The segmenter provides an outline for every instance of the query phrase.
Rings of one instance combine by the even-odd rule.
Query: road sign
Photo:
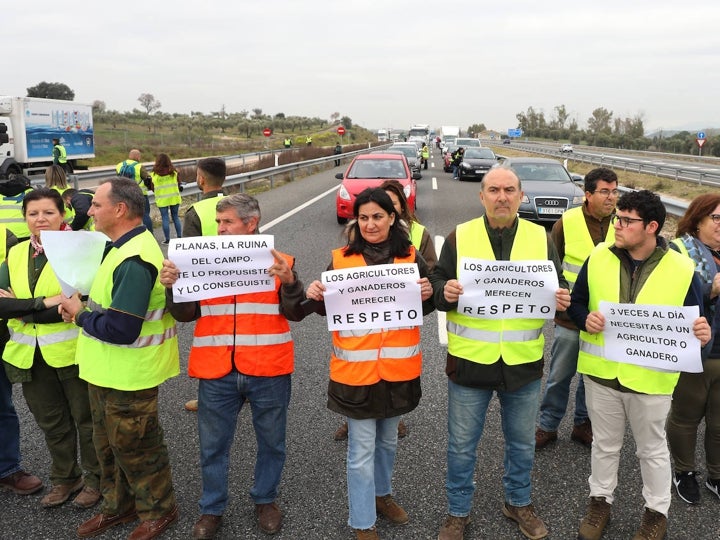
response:
[[[269,128],[265,128],[262,133],[263,133],[264,136],[267,137],[271,136],[272,132],[273,131]]]
[[[701,131],[697,133],[697,139],[702,140],[704,140],[706,137],[706,133]]]
[[[337,132],[340,136],[341,135],[345,134],[346,131],[344,126],[340,126],[337,128]]]
[[[701,149],[703,145],[706,141],[706,139],[697,137],[696,142]]]
[[[521,137],[523,132],[522,129],[516,128],[518,129],[514,129],[510,128],[512,129],[508,129],[508,136],[511,137]]]

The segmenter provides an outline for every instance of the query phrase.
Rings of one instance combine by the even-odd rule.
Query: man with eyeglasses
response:
[[[666,211],[659,197],[650,191],[627,192],[618,200],[616,213],[612,218],[615,230],[615,243],[597,247],[582,266],[573,289],[568,314],[581,331],[578,372],[586,375],[587,406],[594,433],[591,455],[590,496],[586,514],[579,527],[578,538],[582,540],[599,540],[609,520],[626,424],[630,424],[640,463],[645,508],[640,527],[632,540],[661,540],[667,531],[667,516],[671,500],[671,465],[665,430],[672,394],[679,377],[678,372],[656,370],[605,358],[604,334],[606,320],[599,310],[599,302],[677,306],[698,306],[702,315],[702,285],[691,260],[668,247],[667,241],[659,235],[665,220]],[[704,347],[710,339],[710,328],[705,318],[700,316],[693,323],[693,333]]]
[[[584,177],[585,202],[582,206],[568,210],[553,226],[551,236],[562,262],[563,272],[571,290],[581,266],[598,242],[614,242],[614,230],[610,223],[618,193],[618,178],[615,172],[606,168],[595,168]],[[579,330],[565,312],[557,312],[555,319],[555,334],[551,350],[551,359],[538,419],[535,440],[535,449],[542,449],[558,439],[557,430],[566,413],[572,380],[577,370],[577,360],[579,349]],[[585,402],[585,390],[583,378],[579,376],[575,396],[575,411],[571,439],[589,447],[592,443],[592,429]]]

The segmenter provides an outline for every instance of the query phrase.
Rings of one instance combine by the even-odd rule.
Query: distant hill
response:
[[[683,131],[687,131],[690,133],[697,133],[701,131],[705,132],[708,137],[712,137],[716,135],[720,134],[720,128],[708,128],[686,127],[688,128],[672,129],[668,129],[656,130],[645,134],[646,137],[651,138],[661,136],[665,138],[673,137],[672,136]]]

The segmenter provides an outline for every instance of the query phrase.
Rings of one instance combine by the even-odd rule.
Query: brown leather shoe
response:
[[[184,406],[184,410],[191,412],[196,412],[198,411],[199,403],[197,399],[193,399],[186,402]]]
[[[557,441],[557,432],[547,431],[537,428],[535,435],[535,445],[536,449],[540,449],[544,448],[552,442]]]
[[[398,428],[398,438],[404,438],[406,437],[408,433],[408,429],[406,425],[402,419],[399,421]]]
[[[51,490],[40,501],[41,506],[45,508],[55,507],[64,504],[70,497],[74,493],[82,489],[84,485],[83,479],[79,478],[74,484],[60,484],[52,486]]]
[[[391,494],[387,494],[387,495],[375,497],[376,503],[376,511],[395,524],[403,525],[408,523],[409,519],[408,515],[404,509],[396,502]]]
[[[134,508],[133,509],[121,514],[109,515],[101,513],[95,515],[80,525],[77,530],[77,535],[81,538],[87,538],[96,536],[115,526],[136,520],[138,516]]]
[[[274,534],[278,532],[282,525],[282,514],[277,504],[274,501],[273,503],[261,504],[256,504],[256,514],[258,518],[258,523],[261,530],[267,534]]]
[[[214,538],[222,523],[222,516],[206,514],[202,514],[195,524],[193,530],[193,540],[210,540]]]
[[[380,540],[375,527],[369,529],[355,529],[356,537],[357,540]]]
[[[37,492],[43,488],[43,483],[38,477],[30,474],[22,470],[21,470],[0,479],[0,489],[11,491],[19,495],[28,495]]]
[[[159,536],[178,519],[179,512],[176,505],[171,511],[158,519],[142,521],[138,527],[134,529],[128,537],[128,540],[150,540]]]
[[[506,502],[503,506],[503,514],[517,523],[522,534],[531,540],[539,540],[547,537],[548,531],[544,523],[537,514],[532,504],[520,507],[510,505]]]
[[[448,514],[439,532],[438,540],[463,540],[464,536],[464,531],[466,527],[470,522],[470,516],[465,516],[461,517],[457,516],[453,516]]]
[[[589,418],[582,423],[574,426],[571,435],[571,439],[582,444],[587,447],[592,447],[593,435],[591,423]]]
[[[78,494],[73,500],[72,503],[76,507],[85,509],[90,508],[96,505],[101,498],[101,494],[99,490],[86,485]]]
[[[348,436],[348,426],[347,422],[343,422],[341,426],[334,432],[333,439],[336,441],[340,441],[347,440]]]

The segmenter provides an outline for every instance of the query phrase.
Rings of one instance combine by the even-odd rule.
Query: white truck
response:
[[[11,174],[23,174],[27,176],[40,173],[53,162],[53,139],[57,138],[66,150],[68,161],[74,169],[78,159],[95,158],[92,112],[92,106],[69,101],[37,98],[0,96],[0,179],[7,178]]]
[[[450,138],[456,138],[460,136],[460,130],[459,126],[441,126],[441,133],[443,140]]]

